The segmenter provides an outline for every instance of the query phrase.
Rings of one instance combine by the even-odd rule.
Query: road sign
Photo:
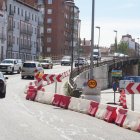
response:
[[[119,83],[117,82],[113,82],[112,87],[114,92],[118,90],[116,89],[119,88]]]
[[[122,77],[122,70],[112,70],[111,75],[112,73],[112,77]]]
[[[98,85],[97,84],[96,80],[92,79],[90,80],[88,80],[87,84],[90,88],[94,88]]]
[[[125,92],[131,94],[140,94],[140,83],[136,83],[132,82],[130,84],[129,82],[126,86]]]

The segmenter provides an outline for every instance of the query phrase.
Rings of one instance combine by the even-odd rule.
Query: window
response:
[[[47,33],[51,33],[52,32],[52,28],[47,28]]]
[[[18,7],[18,15],[20,15],[20,9]]]
[[[52,19],[50,18],[48,18],[47,21],[47,23],[52,23]]]
[[[48,4],[52,4],[52,0],[48,0]]]
[[[48,9],[47,12],[47,14],[52,14],[52,9]]]
[[[52,41],[51,37],[47,37],[47,43],[50,43]]]

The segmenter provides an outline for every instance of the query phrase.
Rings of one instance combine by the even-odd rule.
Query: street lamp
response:
[[[78,20],[78,75],[79,73],[79,63],[80,53],[81,49],[80,51],[81,47],[80,49],[81,43],[80,34],[81,24],[81,20]]]
[[[90,79],[93,79],[93,56],[94,42],[94,15],[95,11],[94,13],[95,7],[95,0],[92,0],[92,17],[91,30],[91,55],[90,68]]]
[[[117,49],[117,30],[114,30],[115,34],[116,32],[115,41],[115,52]]]
[[[71,22],[71,30],[70,31],[71,31],[71,74],[70,74],[70,78],[72,78],[73,75],[73,61],[74,61],[74,58],[73,58],[75,56],[73,55],[73,50],[74,50],[74,7],[75,7],[75,3],[73,1],[66,1],[64,3],[66,3],[70,7],[70,9],[72,8],[72,13],[70,15],[72,15],[70,16],[70,20],[72,20],[70,21]],[[71,9],[70,12],[71,12]],[[71,18],[71,17],[73,17]],[[72,21],[72,22],[71,21]]]
[[[98,26],[95,27],[99,30],[98,41],[98,51],[99,53],[99,49],[100,37],[100,27]],[[98,65],[98,61],[99,57],[97,60],[97,67]]]

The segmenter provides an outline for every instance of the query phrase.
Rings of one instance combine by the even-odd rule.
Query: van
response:
[[[26,76],[26,78],[29,77],[33,77],[34,79],[35,71],[39,72],[44,73],[44,70],[42,66],[39,62],[33,61],[27,61],[23,63],[23,66],[21,72],[21,77],[23,80]]]
[[[93,60],[101,60],[101,53],[100,49],[93,49]]]

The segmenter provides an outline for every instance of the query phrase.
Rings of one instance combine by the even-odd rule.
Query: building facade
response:
[[[41,27],[43,27],[43,23],[42,14],[38,9],[37,5],[36,0],[6,0],[6,4],[7,10],[6,8],[7,14],[7,45],[6,58],[20,58],[25,61],[26,60],[33,60],[38,59],[41,54],[42,47],[41,38]]]
[[[6,58],[7,43],[7,40],[6,42],[7,38],[7,19],[6,8],[4,0],[1,0],[0,3],[0,61],[1,61]]]
[[[128,44],[128,48],[134,51],[133,53],[132,51],[132,56],[140,56],[140,46],[138,41],[138,43],[134,40],[136,39],[133,39],[131,35],[127,34],[128,35],[123,35],[121,41],[126,42]]]
[[[44,2],[45,6],[45,10],[44,27],[44,49],[43,47],[44,56],[50,56],[57,59],[62,58],[62,56],[67,55],[71,55],[72,48],[75,51],[73,51],[75,54],[76,47],[78,43],[78,28],[79,22],[78,24],[79,18],[79,11],[78,7],[76,7],[73,0],[68,0],[70,1],[64,0],[45,0]]]

